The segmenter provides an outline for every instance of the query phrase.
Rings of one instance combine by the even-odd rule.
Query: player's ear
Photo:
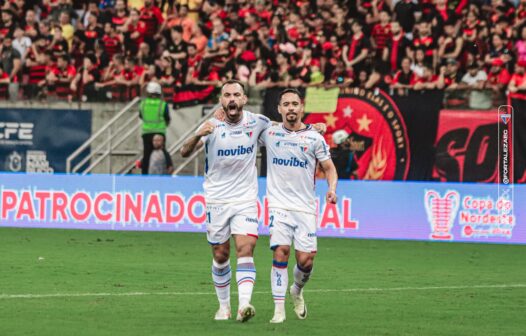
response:
[[[244,94],[242,100],[243,98],[243,105],[246,105],[248,101],[248,98],[246,94]]]

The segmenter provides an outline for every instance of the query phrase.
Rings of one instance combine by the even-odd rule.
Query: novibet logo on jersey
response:
[[[300,160],[296,157],[292,157],[289,159],[273,158],[273,159],[272,163],[277,165],[295,167],[307,168],[307,164],[308,164],[307,160]]]
[[[235,156],[240,155],[251,154],[253,153],[254,145],[249,146],[251,147],[246,147],[242,145],[240,145],[236,148],[232,149],[220,149],[219,148],[217,156]]]

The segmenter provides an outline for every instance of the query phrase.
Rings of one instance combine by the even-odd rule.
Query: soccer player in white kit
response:
[[[271,284],[275,310],[271,323],[282,323],[286,318],[284,305],[288,281],[288,273],[287,269],[291,246],[293,242],[297,262],[293,269],[294,280],[290,290],[295,312],[299,319],[306,319],[307,311],[303,296],[303,288],[310,277],[317,248],[316,230],[317,226],[317,211],[315,189],[315,174],[318,161],[326,175],[329,187],[325,198],[327,203],[336,203],[337,171],[330,157],[329,148],[323,137],[309,125],[302,124],[303,104],[299,92],[294,89],[285,89],[280,95],[278,110],[283,118],[283,124],[271,126],[261,134],[260,143],[267,146],[267,196],[269,207],[270,246],[273,251],[273,264],[271,272]]]
[[[234,237],[237,259],[236,278],[238,286],[239,302],[237,320],[244,322],[255,316],[255,309],[250,303],[256,276],[253,254],[258,236],[257,197],[258,196],[256,158],[259,135],[273,123],[266,117],[242,110],[247,101],[243,86],[240,82],[232,80],[224,83],[221,90],[220,102],[224,112],[224,121],[213,118],[202,125],[193,136],[186,141],[181,151],[182,157],[187,157],[198,147],[205,146],[205,176],[204,189],[206,204],[207,226],[207,238],[212,247],[213,257],[212,276],[220,306],[215,316],[215,320],[228,320],[231,314],[230,301],[230,283],[231,277],[230,258],[230,235]]]

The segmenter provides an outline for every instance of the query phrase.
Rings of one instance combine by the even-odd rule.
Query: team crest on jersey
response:
[[[281,141],[277,141],[279,142],[276,142],[276,147],[280,147],[281,143]]]
[[[307,152],[308,150],[308,146],[304,145],[306,146],[300,146],[300,147],[303,152]]]
[[[224,132],[221,134],[221,138],[225,138],[226,136],[226,132]]]
[[[245,133],[250,139],[252,137],[253,133],[252,131],[248,131],[250,132],[245,132]]]

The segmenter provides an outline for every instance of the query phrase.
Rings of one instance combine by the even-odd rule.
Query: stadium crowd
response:
[[[526,0],[418,0],[368,0],[346,1],[326,0],[294,1],[258,0],[180,0],[91,0],[83,1],[61,0],[5,0],[1,2],[0,42],[0,97],[15,99],[56,97],[69,100],[127,100],[139,94],[148,81],[157,81],[162,85],[164,96],[178,106],[208,100],[222,81],[234,78],[246,83],[252,88],[323,86],[340,88],[343,93],[351,87],[380,88],[394,94],[407,95],[407,90],[444,89],[451,104],[466,97],[459,92],[469,92],[469,106],[482,108],[489,103],[493,105],[504,99],[506,90],[517,97],[526,97]]]

